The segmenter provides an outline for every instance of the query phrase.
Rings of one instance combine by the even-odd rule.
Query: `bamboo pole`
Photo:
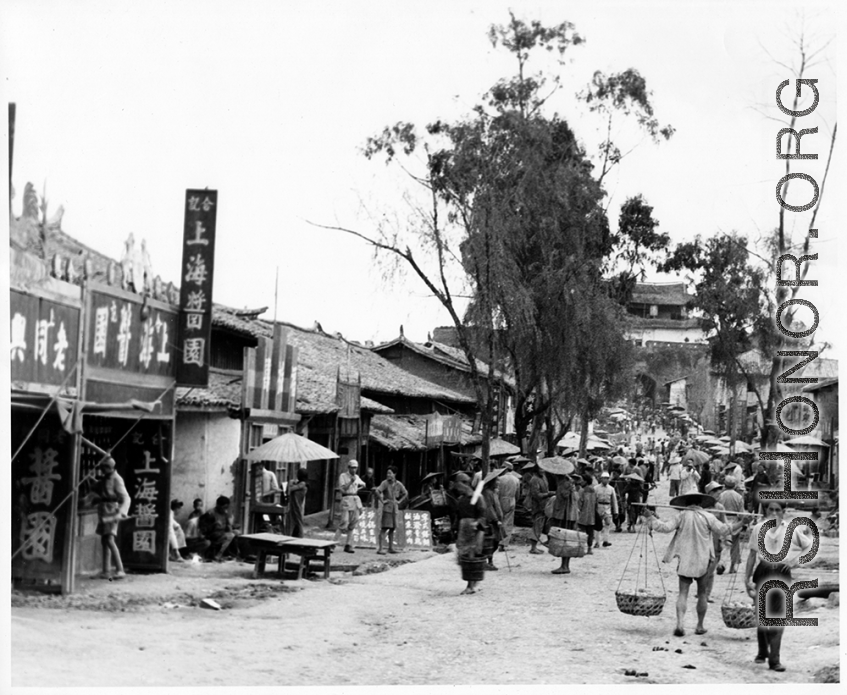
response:
[[[737,512],[721,510],[717,510],[712,508],[703,508],[703,511],[709,511],[716,514],[722,514],[740,516],[749,516],[762,517],[763,515],[750,512]],[[658,508],[664,508],[680,510],[690,509],[688,507],[677,506],[671,505],[654,504],[642,503],[638,503],[632,502],[631,506],[638,506]]]

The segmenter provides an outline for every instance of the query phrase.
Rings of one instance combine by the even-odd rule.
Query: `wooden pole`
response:
[[[764,515],[747,512],[737,512],[721,510],[717,510],[712,508],[701,508],[705,511],[708,511],[714,514],[721,514],[743,516],[750,516],[761,517]],[[657,508],[664,508],[680,510],[685,510],[691,508],[689,507],[657,504],[641,503],[632,502],[631,506],[637,506]]]

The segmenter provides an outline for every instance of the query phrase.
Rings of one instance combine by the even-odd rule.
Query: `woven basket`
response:
[[[658,596],[643,594],[636,594],[617,592],[615,595],[618,609],[623,613],[630,615],[643,616],[655,616],[661,614],[666,600],[666,596]]]
[[[724,624],[729,628],[736,629],[747,629],[757,627],[756,611],[753,605],[729,605],[725,604],[721,606],[721,612]]]
[[[552,555],[558,557],[582,557],[586,554],[587,548],[587,535],[582,532],[556,527],[550,529],[548,536],[548,552]]]

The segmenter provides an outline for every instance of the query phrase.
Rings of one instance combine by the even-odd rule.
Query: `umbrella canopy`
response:
[[[748,452],[748,453],[753,451],[753,447],[745,442],[741,441],[736,441],[735,446],[736,452]]]
[[[716,434],[715,432],[711,430],[705,429],[704,431],[703,429],[703,434],[710,435],[714,436]]]
[[[616,456],[615,456],[611,459],[613,464],[624,466],[628,464],[628,460],[625,457],[618,455]]]
[[[703,434],[698,435],[694,438],[698,441],[704,441],[709,440],[713,437],[711,435],[703,433]]]
[[[830,445],[816,437],[809,435],[804,435],[784,442],[788,445],[793,446],[806,446],[829,447]]]
[[[711,456],[702,451],[694,449],[690,449],[682,456],[682,461],[683,465],[690,460],[696,465],[700,465],[709,461]]]
[[[635,480],[640,482],[644,482],[644,478],[643,478],[639,475],[636,473],[631,473],[623,477],[626,479]]]
[[[250,461],[301,462],[339,458],[338,454],[302,436],[292,433],[286,433],[273,439],[250,452],[245,458]]]
[[[493,457],[500,456],[508,456],[518,454],[520,453],[520,448],[504,440],[497,438],[489,440],[489,456]],[[482,452],[482,447],[480,446],[474,450],[474,455],[481,458]]]
[[[570,475],[574,470],[574,465],[570,460],[557,456],[539,459],[538,464],[539,468],[547,472],[557,475]]]

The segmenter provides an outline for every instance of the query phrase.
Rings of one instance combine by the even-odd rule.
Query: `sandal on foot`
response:
[[[557,574],[566,574],[570,573],[570,570],[565,568],[558,568],[554,570],[550,573]]]
[[[783,672],[787,669],[781,663],[777,663],[769,666],[770,670],[773,670],[779,672]]]
[[[685,634],[684,630],[680,629],[681,628],[676,628],[673,633],[674,636],[679,637],[683,637]]]
[[[385,550],[378,550],[377,553],[379,555],[383,555],[387,554],[387,551]]]
[[[698,635],[702,635],[707,633],[707,629],[703,628],[699,628],[695,629],[695,634]]]
[[[529,551],[530,554],[544,554],[543,551],[534,548]]]
[[[756,656],[754,660],[755,663],[764,663],[768,660],[766,656]]]
[[[117,572],[111,577],[115,580],[118,580],[126,578],[127,576],[125,572]]]

